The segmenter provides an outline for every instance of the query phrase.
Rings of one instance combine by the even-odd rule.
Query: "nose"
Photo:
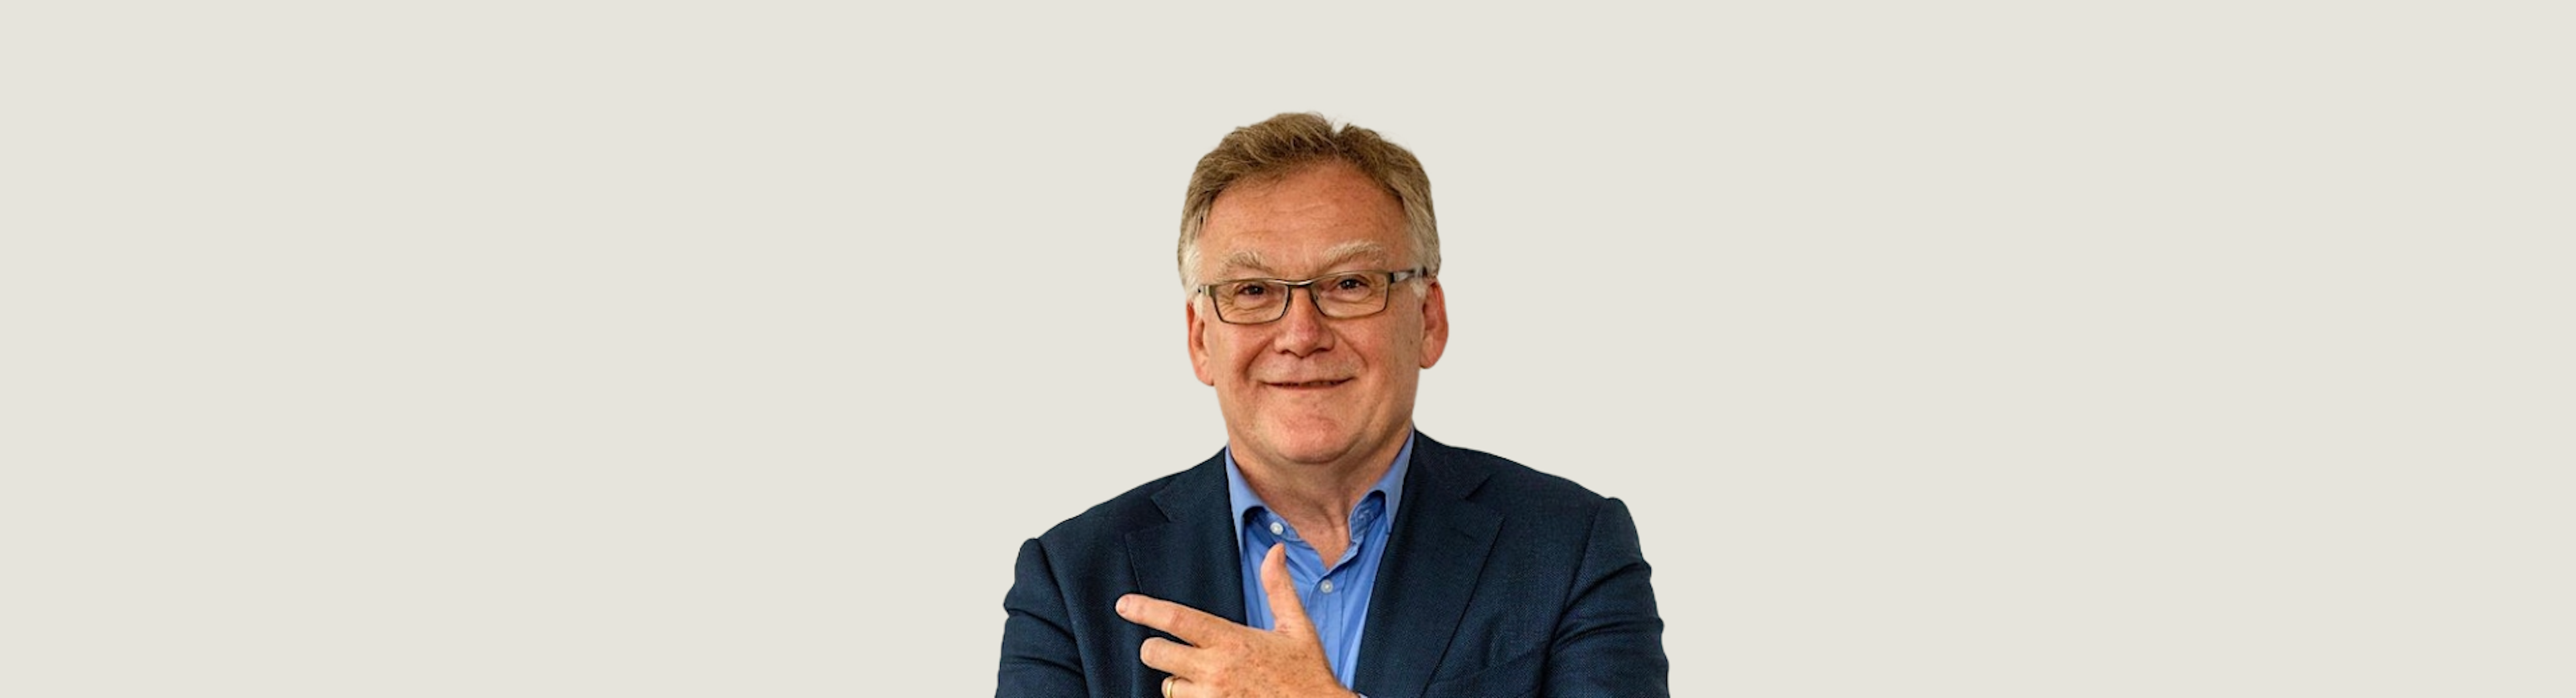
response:
[[[1276,321],[1278,331],[1273,340],[1274,349],[1299,357],[1330,349],[1334,342],[1333,334],[1320,310],[1319,299],[1314,286],[1303,287],[1306,302],[1300,303],[1295,289],[1291,289],[1285,316]]]

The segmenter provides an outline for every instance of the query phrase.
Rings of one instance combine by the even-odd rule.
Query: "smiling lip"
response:
[[[1326,379],[1320,380],[1297,382],[1265,382],[1269,387],[1291,389],[1321,389],[1334,387],[1349,381],[1351,379]]]

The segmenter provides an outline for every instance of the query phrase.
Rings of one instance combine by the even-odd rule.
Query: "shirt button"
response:
[[[1320,587],[1321,592],[1328,594],[1333,593],[1335,587],[1332,581],[1328,579],[1321,582]]]
[[[1280,535],[1284,534],[1284,526],[1280,523],[1275,521],[1270,524],[1269,529],[1274,535]]]

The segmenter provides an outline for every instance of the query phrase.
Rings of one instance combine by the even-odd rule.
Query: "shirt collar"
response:
[[[1224,452],[1228,488],[1235,539],[1241,545],[1246,512],[1256,507],[1267,509],[1266,503],[1249,487],[1228,447]],[[1370,492],[1383,494],[1383,516],[1391,525],[1396,515],[1416,436],[1409,430],[1403,445],[1388,471],[1371,487]]]

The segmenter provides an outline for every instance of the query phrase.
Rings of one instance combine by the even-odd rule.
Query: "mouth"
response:
[[[1352,379],[1330,379],[1295,382],[1274,382],[1264,381],[1265,385],[1272,388],[1291,390],[1320,390],[1332,388],[1348,382]]]

